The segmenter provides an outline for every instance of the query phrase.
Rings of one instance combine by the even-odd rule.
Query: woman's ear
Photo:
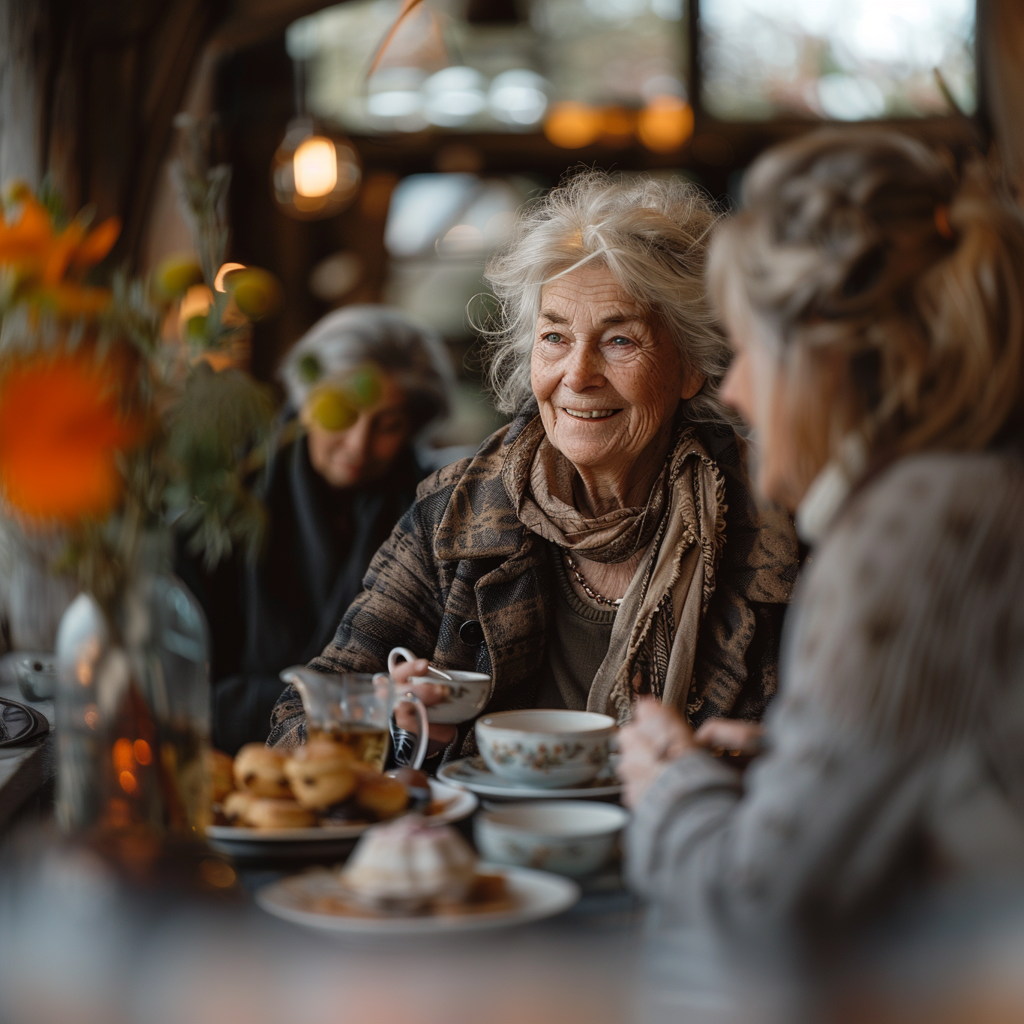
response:
[[[695,370],[689,370],[684,378],[681,396],[684,400],[692,399],[702,388],[706,380],[706,376]]]

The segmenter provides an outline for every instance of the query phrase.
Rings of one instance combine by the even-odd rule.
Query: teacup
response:
[[[445,668],[441,670],[448,679],[434,674],[412,677],[410,683],[428,683],[444,689],[445,693],[440,702],[427,707],[428,722],[439,724],[458,724],[473,718],[480,713],[487,704],[491,691],[491,676],[482,673]],[[416,660],[416,656],[408,648],[396,647],[388,654],[388,673],[393,675],[396,667],[404,661]]]
[[[590,874],[607,863],[613,853],[618,835],[628,822],[630,813],[617,805],[587,801],[550,800],[506,805],[483,811],[474,819],[474,837],[478,850],[486,861],[527,867],[575,876]]]
[[[497,775],[526,786],[550,789],[576,786],[594,779],[608,761],[610,739],[616,731],[616,722],[610,716],[582,711],[537,709],[499,712],[487,715],[478,720],[475,727],[477,745],[488,768]]]

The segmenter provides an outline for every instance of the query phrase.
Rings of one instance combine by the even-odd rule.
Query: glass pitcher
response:
[[[392,731],[392,718],[397,705],[411,704],[420,727],[410,764],[418,770],[425,760],[429,739],[426,707],[414,694],[397,694],[393,680],[387,674],[350,673],[330,674],[318,672],[303,666],[294,666],[279,673],[283,681],[294,684],[300,694],[307,717],[307,733],[310,740],[326,737],[349,746],[359,758],[379,771],[383,771],[387,758]]]

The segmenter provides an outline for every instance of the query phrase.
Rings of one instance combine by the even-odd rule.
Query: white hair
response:
[[[595,170],[576,174],[519,213],[510,242],[490,260],[484,274],[498,301],[496,329],[482,332],[489,341],[489,379],[499,409],[512,414],[531,398],[530,363],[543,285],[589,262],[605,265],[629,295],[664,327],[678,348],[685,366],[706,377],[699,394],[684,403],[689,420],[724,421],[729,419],[717,397],[717,387],[728,363],[728,351],[721,329],[707,301],[704,286],[705,259],[708,236],[718,216],[700,189],[686,181],[616,176]]]
[[[405,393],[416,433],[432,422],[449,414],[454,383],[454,371],[445,345],[437,333],[415,322],[397,309],[376,305],[353,305],[333,311],[317,322],[287,353],[279,373],[291,404],[297,409],[301,408],[311,391],[324,381],[341,377],[370,362],[393,377]],[[319,370],[316,375],[303,371],[312,364]]]

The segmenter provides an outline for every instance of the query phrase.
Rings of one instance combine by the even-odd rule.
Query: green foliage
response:
[[[212,124],[183,113],[177,116],[175,123],[182,133],[181,156],[172,166],[172,175],[179,193],[179,208],[193,235],[207,284],[212,288],[217,271],[224,261],[230,236],[227,213],[227,200],[231,178],[231,168],[226,165],[209,166],[208,155],[211,149],[210,138]]]
[[[382,386],[380,378],[380,373],[374,366],[364,366],[355,370],[349,377],[346,383],[346,390],[354,404],[359,408],[369,407],[379,400],[382,392]]]
[[[323,374],[323,370],[320,362],[317,356],[313,353],[306,353],[299,361],[297,367],[299,376],[304,383],[309,384],[313,384],[317,382]]]
[[[255,554],[264,529],[265,513],[255,488],[256,468],[264,463],[276,404],[271,390],[234,366],[251,338],[251,321],[229,293],[213,290],[215,275],[225,259],[229,238],[226,203],[231,168],[208,166],[210,124],[184,118],[182,154],[174,168],[181,208],[190,226],[211,299],[209,308],[190,317],[180,332],[174,330],[177,307],[172,304],[195,278],[184,257],[164,261],[154,280],[138,279],[121,270],[112,275],[110,308],[73,323],[38,314],[16,295],[11,274],[0,273],[0,358],[14,350],[36,351],[50,346],[94,345],[99,359],[113,352],[123,370],[123,407],[147,426],[143,442],[118,456],[124,483],[123,497],[117,511],[102,522],[81,522],[69,529],[53,570],[73,577],[101,602],[113,606],[149,533],[174,530],[185,538],[188,548],[211,568],[239,547]],[[279,298],[280,286],[267,271],[248,269],[252,304],[269,308]],[[39,194],[56,226],[68,223],[58,196],[51,190]],[[21,534],[17,521],[0,522],[0,556],[4,549],[3,536]]]
[[[189,376],[183,393],[169,414],[166,429],[167,511],[179,529],[189,538],[189,549],[196,554],[202,554],[207,565],[213,567],[239,544],[254,553],[264,524],[262,505],[249,488],[250,466],[262,458],[269,436],[275,403],[270,389],[238,370],[229,369],[214,373],[205,363],[199,363]]]

